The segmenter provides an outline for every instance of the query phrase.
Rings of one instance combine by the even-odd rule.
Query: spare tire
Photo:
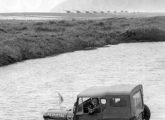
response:
[[[150,110],[148,106],[144,104],[143,119],[144,120],[149,120],[151,116],[151,114]]]

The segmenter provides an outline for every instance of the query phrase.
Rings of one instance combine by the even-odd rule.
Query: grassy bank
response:
[[[78,20],[66,21],[65,20],[59,21],[45,21],[41,22],[31,21],[5,21],[1,20],[0,23],[0,66],[9,64],[28,59],[45,57],[46,56],[56,55],[61,53],[73,51],[80,50],[91,47],[101,47],[108,44],[115,44],[133,42],[140,42],[161,41],[165,41],[165,17],[154,17],[152,18],[113,18],[101,20],[86,20],[82,21]]]

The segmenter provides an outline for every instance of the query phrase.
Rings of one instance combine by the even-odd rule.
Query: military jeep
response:
[[[143,89],[142,85],[133,85],[127,84],[129,85],[122,85],[106,86],[100,87],[102,86],[92,87],[90,88],[85,90],[77,95],[77,101],[76,101],[72,110],[49,110],[43,115],[44,119],[45,120],[149,120],[151,115],[149,108],[144,104],[143,95]],[[91,102],[95,99],[96,102],[98,100],[97,105],[94,109],[94,105],[91,107],[93,103]]]

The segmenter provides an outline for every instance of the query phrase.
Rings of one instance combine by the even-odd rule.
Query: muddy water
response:
[[[42,59],[31,60],[0,68],[0,120],[42,120],[42,116],[43,112],[50,108],[59,108],[58,103],[58,98],[57,93],[60,92],[64,98],[64,102],[62,106],[72,106],[78,93],[88,87],[96,85],[111,85],[123,83],[132,83],[137,84],[142,83],[144,86],[144,91],[145,103],[148,104],[152,112],[152,120],[165,120],[165,52],[165,45],[164,41],[159,43],[145,43],[123,44],[100,48],[96,50],[86,51],[78,51],[76,52],[63,54],[55,57],[46,58]]]

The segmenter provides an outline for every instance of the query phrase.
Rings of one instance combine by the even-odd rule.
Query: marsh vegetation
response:
[[[140,42],[165,41],[165,17],[153,17],[149,18],[113,18],[98,20],[74,20],[76,19],[68,20],[64,20],[56,21],[58,20],[50,21],[32,21],[6,20],[8,21],[2,20],[0,22],[0,66],[9,64],[28,59],[40,58],[77,50],[82,50],[88,48],[92,48],[101,47],[110,44],[114,44],[134,42]]]

